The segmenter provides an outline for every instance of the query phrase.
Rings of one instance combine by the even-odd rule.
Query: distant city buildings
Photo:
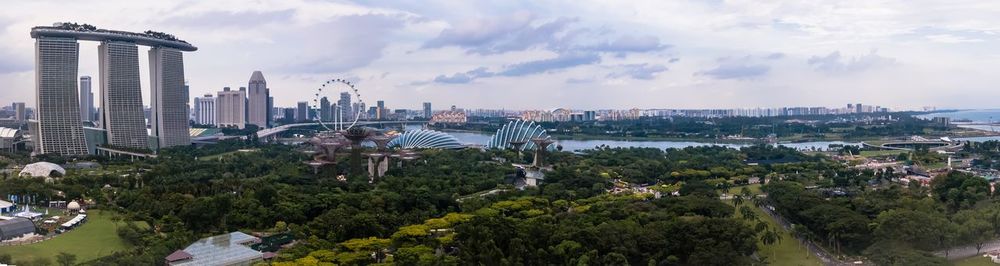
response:
[[[429,119],[433,116],[432,107],[430,102],[424,102],[423,105],[423,118],[428,119]]]
[[[430,124],[436,124],[440,123],[449,124],[463,124],[468,122],[468,119],[466,113],[461,111],[442,111],[434,114],[430,120]]]
[[[244,128],[246,124],[246,107],[247,103],[245,90],[232,91],[229,87],[224,87],[223,91],[218,92],[217,95],[215,107],[216,117],[216,126],[221,127],[225,127]]]
[[[251,76],[247,86],[248,102],[247,108],[248,120],[246,123],[256,125],[261,128],[267,128],[269,123],[268,116],[268,106],[269,98],[266,81],[261,71],[254,71]]]

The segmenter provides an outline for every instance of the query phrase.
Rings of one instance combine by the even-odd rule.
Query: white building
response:
[[[194,104],[195,119],[195,123],[203,125],[216,125],[216,99],[210,94],[206,94],[202,97],[196,97]]]
[[[225,87],[223,91],[218,92],[215,105],[216,109],[216,125],[219,127],[227,127],[244,128],[247,122],[246,111],[247,102],[245,90],[233,91],[228,87]]]

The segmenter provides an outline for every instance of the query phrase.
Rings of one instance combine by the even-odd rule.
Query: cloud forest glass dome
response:
[[[388,147],[399,147],[405,149],[425,148],[444,149],[460,149],[466,147],[459,142],[459,141],[456,137],[439,131],[419,129],[421,130],[411,130],[399,135],[398,137],[389,142]]]
[[[550,138],[545,129],[535,123],[522,120],[516,120],[508,123],[499,129],[495,133],[485,147],[492,149],[494,148],[501,149],[512,148],[511,142],[520,141],[527,142],[522,146],[522,150],[529,150],[534,149],[534,143],[530,142],[532,138]]]

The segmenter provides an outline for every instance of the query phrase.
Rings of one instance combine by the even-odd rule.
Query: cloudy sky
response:
[[[246,1],[221,0],[162,1],[111,0],[46,1],[4,1],[0,15],[0,102],[34,102],[33,41],[28,34],[32,26],[64,21],[87,23],[103,28],[133,31],[154,30],[171,33],[199,47],[198,51],[185,54],[186,74],[192,97],[230,87],[246,86],[252,70],[263,71],[279,107],[310,99],[323,80],[345,78],[355,81],[367,102],[383,98],[390,108],[418,108],[423,101],[433,102],[436,107],[546,109],[559,107],[582,108],[710,108],[798,106],[841,106],[851,101],[901,108],[928,106],[963,108],[1000,108],[1000,34],[1000,2],[979,0],[817,1],[702,0],[600,1],[444,1],[426,0],[370,1],[266,0]],[[97,76],[97,43],[82,42],[80,74]],[[144,93],[148,103],[147,53],[140,51]]]

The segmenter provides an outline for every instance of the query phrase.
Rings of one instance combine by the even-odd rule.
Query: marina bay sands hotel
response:
[[[185,84],[183,59],[182,52],[198,50],[195,46],[168,34],[150,31],[138,33],[100,29],[86,24],[58,23],[53,26],[33,27],[29,35],[36,40],[35,60],[37,124],[32,127],[36,152],[41,154],[84,155],[94,152],[97,147],[135,151],[190,144],[188,117],[188,93]],[[100,42],[98,55],[101,101],[100,128],[85,128],[80,120],[80,104],[77,85],[79,64],[79,40]],[[141,90],[138,49],[139,45],[148,46],[151,93],[151,113],[150,118],[151,132],[147,133]]]

